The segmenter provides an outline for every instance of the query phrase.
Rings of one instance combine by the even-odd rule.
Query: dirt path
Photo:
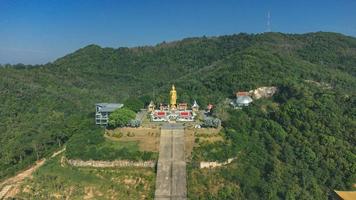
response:
[[[46,160],[45,158],[38,161],[32,166],[28,169],[21,172],[16,175],[5,180],[1,183],[0,184],[0,200],[15,196],[18,192],[19,191],[19,187],[25,178],[31,177],[32,174],[47,161]],[[51,157],[52,158],[65,151],[65,148],[54,153]]]

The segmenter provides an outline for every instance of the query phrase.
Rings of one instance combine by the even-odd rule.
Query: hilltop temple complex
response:
[[[177,105],[177,92],[174,85],[172,85],[172,88],[170,92],[170,104],[168,105],[160,103],[158,109],[156,109],[156,105],[152,100],[148,106],[148,112],[149,112],[151,116],[151,120],[155,122],[179,121],[185,122],[190,121],[194,121],[199,110],[199,106],[195,100],[190,108],[192,109],[188,109],[188,104],[186,103],[178,103]]]

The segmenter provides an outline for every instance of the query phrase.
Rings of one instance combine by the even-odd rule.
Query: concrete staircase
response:
[[[156,187],[155,196],[155,200],[187,200],[186,181],[186,169],[185,152],[185,148],[184,127],[180,124],[166,124],[162,126],[161,132],[159,157],[158,161],[157,170]]]

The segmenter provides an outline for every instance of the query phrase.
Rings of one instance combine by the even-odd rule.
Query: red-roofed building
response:
[[[249,92],[239,91],[240,92],[236,92],[236,97],[243,96],[249,96]]]
[[[152,120],[155,121],[166,121],[168,120],[168,116],[166,115],[168,115],[167,111],[156,110],[152,112],[151,117],[152,115]]]
[[[159,112],[155,112],[155,116],[159,117],[163,117],[166,116],[166,112],[162,111],[157,111]]]
[[[179,114],[180,117],[187,118],[191,116],[191,113],[187,111],[181,111]]]

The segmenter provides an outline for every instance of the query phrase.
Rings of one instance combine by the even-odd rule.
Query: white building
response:
[[[243,92],[238,92],[236,95],[236,99],[232,100],[230,104],[236,109],[241,109],[242,107],[249,106],[249,104],[253,102],[252,98],[247,94],[249,93]]]
[[[111,113],[118,109],[123,107],[124,106],[123,104],[111,103],[97,103],[96,105],[96,109],[95,120],[97,125],[107,125],[108,123],[110,113]]]

